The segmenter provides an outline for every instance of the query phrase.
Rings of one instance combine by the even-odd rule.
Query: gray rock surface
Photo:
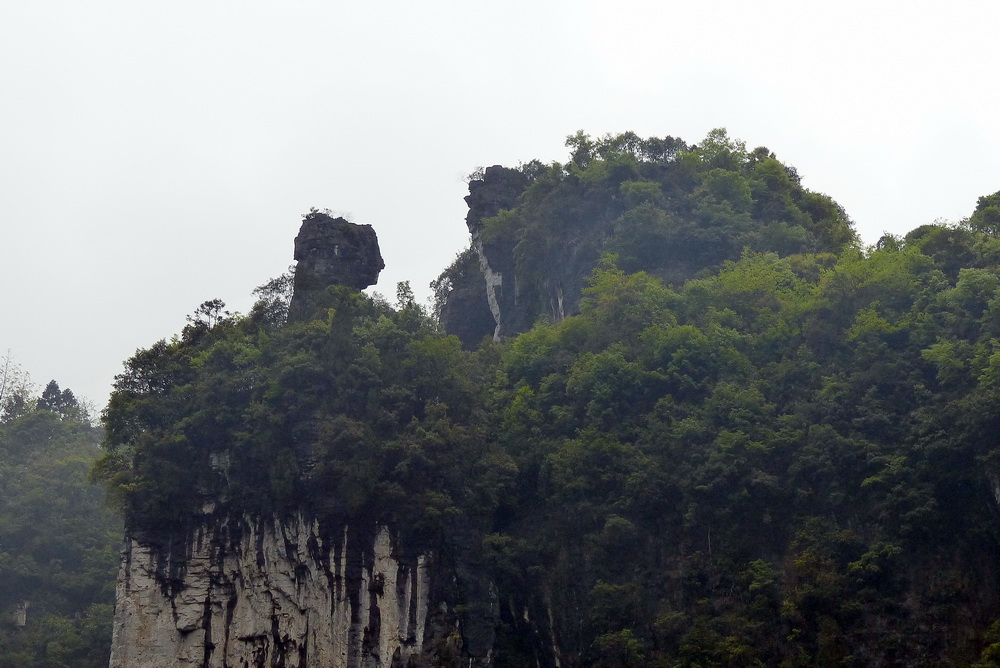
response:
[[[526,183],[524,175],[516,170],[494,165],[484,170],[481,178],[469,182],[469,195],[464,198],[469,208],[466,219],[471,238],[471,245],[477,256],[485,285],[486,299],[495,322],[492,338],[496,343],[518,330],[517,313],[517,292],[512,254],[513,249],[504,247],[488,247],[480,237],[484,220],[498,214],[501,210],[515,207]],[[508,285],[503,284],[506,273]]]
[[[317,299],[329,286],[342,285],[361,290],[377,283],[379,273],[385,266],[380,251],[376,233],[370,225],[356,225],[340,217],[334,218],[327,214],[314,210],[304,218],[294,244],[294,258],[297,262],[289,317],[293,320],[302,320],[310,315]]]
[[[173,554],[132,540],[127,543],[117,584],[111,668],[235,667],[334,668],[377,668],[423,664],[440,639],[428,632],[428,620],[433,617],[430,596],[430,554],[404,559],[394,553],[393,537],[385,526],[365,536],[355,536],[345,527],[339,539],[324,542],[318,523],[299,514],[290,518],[262,521],[244,517],[236,525],[207,523],[190,535],[182,554]],[[219,540],[227,534],[239,540]]]

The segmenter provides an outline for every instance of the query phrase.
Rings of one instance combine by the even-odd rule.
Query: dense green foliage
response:
[[[61,390],[53,380],[39,398],[33,398],[21,387],[7,395],[0,427],[0,633],[0,666],[7,668],[94,668],[107,665],[111,636],[111,617],[114,598],[114,579],[121,540],[121,522],[103,504],[103,490],[88,482],[88,472],[99,454],[100,430],[92,425],[70,390]]]
[[[546,592],[564,643],[587,664],[645,665],[668,659],[683,665],[968,665],[978,652],[979,635],[1000,612],[997,500],[990,495],[1000,472],[996,398],[998,351],[995,308],[1000,307],[1000,279],[994,269],[966,268],[951,282],[918,245],[829,256],[749,255],[675,293],[645,274],[627,275],[610,265],[593,275],[582,315],[526,333],[505,347],[500,381],[493,388],[499,440],[518,462],[520,497],[492,539],[499,564],[545,565],[504,570],[511,588]],[[993,240],[979,237],[984,251]]]
[[[119,497],[134,535],[174,530],[204,512],[274,512],[303,507],[330,521],[360,517],[390,523],[409,547],[447,552],[471,541],[485,560],[502,604],[496,657],[499,666],[549,665],[553,638],[563,666],[930,666],[999,665],[1000,627],[1000,280],[995,194],[985,198],[962,225],[924,225],[903,238],[885,236],[874,249],[857,249],[848,220],[829,199],[799,189],[793,173],[764,152],[751,152],[715,133],[696,150],[667,141],[622,151],[577,135],[569,168],[535,165],[523,201],[550,211],[544,218],[507,210],[488,222],[482,234],[517,234],[520,262],[542,280],[548,263],[532,254],[593,210],[626,202],[614,235],[592,251],[611,250],[587,277],[579,314],[538,325],[500,345],[464,351],[400,288],[397,305],[334,287],[314,320],[284,324],[279,300],[263,299],[248,317],[225,315],[220,303],[206,302],[180,336],[140,351],[127,364],[105,413],[105,455],[95,470]],[[673,260],[717,267],[669,286],[662,280]],[[671,255],[679,220],[669,207],[689,208],[685,257]],[[698,197],[670,188],[689,177]],[[648,251],[657,274],[635,270]],[[665,181],[650,177],[660,159]],[[604,199],[613,173],[615,198]],[[694,256],[694,236],[706,254]]]
[[[209,503],[220,512],[270,512],[304,505],[332,521],[362,514],[409,529],[416,536],[440,537],[445,526],[480,516],[495,505],[496,486],[513,474],[513,464],[483,435],[480,422],[487,371],[480,358],[462,353],[455,337],[444,336],[414,299],[408,287],[400,285],[398,308],[345,288],[331,288],[319,319],[281,325],[268,316],[270,306],[259,303],[249,317],[196,318],[172,341],[162,341],[129,360],[105,413],[106,454],[95,469],[121,498],[130,527],[137,533],[182,525]]]
[[[744,251],[774,252],[782,256],[798,253],[840,252],[857,241],[849,218],[830,197],[803,188],[796,170],[781,163],[765,146],[749,151],[743,142],[730,138],[724,129],[716,129],[696,146],[672,137],[643,139],[631,132],[594,139],[581,132],[566,139],[571,152],[569,163],[544,165],[535,160],[518,168],[520,179],[509,170],[496,178],[503,180],[504,200],[495,216],[470,221],[494,270],[503,273],[508,286],[505,320],[506,335],[524,331],[540,319],[557,319],[576,311],[585,280],[603,253],[617,254],[619,267],[627,272],[644,271],[674,285],[741,256]],[[442,311],[451,316],[453,301],[479,300],[478,313],[467,307],[444,321],[469,346],[477,346],[483,335],[492,334],[492,320],[480,324],[486,304],[480,273],[469,270],[469,258],[464,254],[435,282]],[[476,182],[491,187],[488,171]],[[472,317],[478,330],[467,333]]]

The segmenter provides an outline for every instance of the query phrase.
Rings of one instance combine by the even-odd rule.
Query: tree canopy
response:
[[[984,197],[966,222],[929,225],[860,249],[846,216],[831,199],[801,189],[795,171],[715,130],[698,147],[667,139],[572,136],[567,166],[533,166],[520,205],[484,221],[483,242],[512,244],[526,296],[564,269],[552,260],[560,241],[573,234],[592,256],[575,312],[544,320],[504,342],[466,350],[399,286],[396,305],[343,288],[329,288],[313,320],[287,323],[274,289],[246,316],[224,313],[222,303],[206,302],[180,335],[137,352],[127,363],[104,414],[104,453],[95,470],[124,510],[128,530],[139,537],[188,526],[206,513],[276,513],[305,508],[329,525],[360,518],[387,523],[411,549],[448,550],[458,540],[473,541],[503,604],[495,657],[498,666],[561,665],[629,666],[997,665],[1000,621],[1000,502],[995,491],[1000,480],[1000,268],[991,217],[997,195]],[[590,238],[585,221],[599,219],[606,234]]]
[[[540,318],[555,319],[579,312],[579,298],[587,277],[603,253],[617,254],[618,266],[628,273],[644,271],[670,284],[680,284],[701,272],[719,268],[723,262],[738,260],[744,251],[787,254],[839,252],[858,243],[850,220],[842,208],[828,196],[802,188],[797,171],[781,162],[764,146],[749,151],[742,141],[732,139],[724,129],[715,129],[696,146],[672,137],[643,139],[631,132],[594,139],[581,131],[567,138],[570,162],[545,166],[536,160],[513,169],[492,168],[478,174],[473,183],[510,189],[495,216],[473,205],[468,224],[481,245],[480,252],[509,285],[515,285],[516,298],[501,299],[509,336],[527,329]],[[438,278],[436,296],[447,327],[461,336],[465,347],[475,347],[495,326],[491,319],[482,318],[486,302],[482,275],[468,270],[468,256],[462,256]],[[478,299],[479,307],[455,308]],[[477,189],[470,189],[470,199],[475,200]]]
[[[88,473],[99,454],[100,429],[94,426],[70,390],[61,389],[53,379],[39,396],[33,398],[29,384],[20,384],[5,398],[0,424],[0,666],[7,668],[106,667],[110,648],[114,582],[122,531],[121,522],[104,503],[104,490],[88,482]]]

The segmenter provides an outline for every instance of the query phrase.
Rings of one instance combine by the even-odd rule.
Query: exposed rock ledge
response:
[[[439,654],[449,635],[447,629],[429,630],[430,555],[420,555],[407,560],[396,556],[390,531],[380,526],[364,537],[345,529],[338,540],[323,542],[318,524],[299,515],[282,520],[254,521],[245,517],[233,526],[223,520],[195,530],[185,543],[184,554],[173,554],[130,540],[126,545],[118,580],[111,668],[205,667],[368,668],[421,665],[431,653]]]

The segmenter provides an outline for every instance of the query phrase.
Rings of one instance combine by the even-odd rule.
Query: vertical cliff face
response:
[[[505,336],[523,327],[518,318],[517,295],[512,249],[500,244],[486,244],[481,237],[483,222],[503,210],[514,208],[527,183],[526,177],[519,171],[494,165],[484,171],[481,179],[472,180],[469,184],[470,194],[464,198],[470,209],[465,220],[470,232],[472,249],[476,252],[485,286],[486,299],[495,323],[493,340],[498,342]]]
[[[597,263],[604,238],[609,234],[607,221],[599,223],[576,221],[566,229],[540,234],[534,223],[518,230],[492,219],[502,212],[517,210],[531,181],[524,171],[493,165],[469,182],[469,195],[464,198],[469,208],[466,221],[470,234],[470,247],[478,260],[479,275],[473,278],[480,303],[484,297],[493,321],[491,335],[495,342],[514,336],[531,328],[540,317],[557,322],[578,311],[585,280]],[[469,304],[463,303],[464,284],[469,279],[457,275],[459,267],[454,266],[446,272],[453,288],[441,310],[442,322],[448,332],[457,334],[466,348],[474,348],[486,333],[477,312],[470,313]],[[547,210],[539,215],[552,216],[553,212]],[[585,203],[585,195],[576,198]]]
[[[430,665],[431,657],[438,661],[463,655],[462,666],[489,666],[490,656],[471,656],[463,650],[461,628],[451,604],[438,596],[434,555],[402,555],[388,528],[380,525],[364,532],[345,526],[333,536],[323,535],[318,522],[300,514],[284,518],[210,519],[169,548],[128,540],[118,580],[111,668],[197,666],[211,668],[240,666],[298,668],[381,668]]]
[[[117,458],[108,466],[125,499],[126,541],[117,588],[111,667],[389,668],[491,665],[498,617],[495,589],[481,562],[482,518],[461,508],[467,476],[453,463],[431,461],[411,445],[412,427],[433,411],[451,380],[426,375],[442,388],[426,398],[409,390],[407,343],[435,340],[434,329],[417,314],[398,314],[350,292],[374,283],[383,265],[374,230],[314,211],[305,217],[295,244],[296,267],[287,328],[262,329],[252,317],[185,331],[184,336],[142,354],[119,381],[108,422]],[[433,507],[439,516],[423,525],[421,512]],[[368,326],[376,322],[392,334],[383,339]],[[360,470],[372,486],[357,484]],[[457,405],[473,405],[456,392]],[[134,412],[139,403],[151,410]]]

